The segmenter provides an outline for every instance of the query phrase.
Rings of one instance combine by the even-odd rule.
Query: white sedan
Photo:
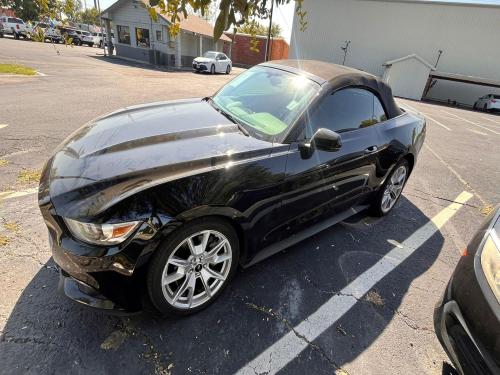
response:
[[[477,100],[474,104],[473,108],[476,109],[487,111],[500,110],[500,95],[489,94],[482,97]]]
[[[224,53],[213,51],[206,51],[202,57],[198,57],[194,59],[192,64],[193,68],[197,72],[210,72],[211,74],[220,73],[224,73],[229,74],[231,70],[232,66],[232,62]]]

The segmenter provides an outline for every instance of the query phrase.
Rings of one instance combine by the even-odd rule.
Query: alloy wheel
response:
[[[400,196],[406,181],[407,173],[407,169],[405,165],[400,165],[395,171],[386,185],[383,195],[381,203],[381,210],[385,213],[392,209],[392,208]]]
[[[170,255],[164,268],[161,279],[163,295],[170,305],[179,309],[192,309],[205,303],[211,299],[224,284],[229,275],[233,258],[230,242],[222,233],[212,230],[205,230],[191,235],[180,243]]]

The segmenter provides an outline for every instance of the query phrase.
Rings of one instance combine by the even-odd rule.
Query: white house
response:
[[[167,16],[163,15],[157,10],[158,17],[156,22],[152,20],[142,0],[118,0],[101,14],[108,28],[112,28],[115,38],[116,56],[128,59],[158,65],[181,67],[190,67],[193,59],[209,50],[228,51],[231,39],[224,35],[216,42],[213,38],[213,26],[206,21],[194,15],[189,15],[187,19],[182,19],[180,23],[180,32],[175,38],[171,38],[169,30],[171,24]]]
[[[431,71],[435,71],[435,68],[429,63],[414,53],[413,54],[389,61],[383,64],[386,68],[383,75],[383,80],[390,84],[394,95],[415,100],[421,100],[424,94],[429,75]]]
[[[410,84],[415,85],[415,90],[410,90],[408,95],[399,90],[400,96],[416,97],[422,86],[427,98],[445,101],[449,100],[469,105],[485,94],[500,94],[500,68],[500,50],[498,40],[500,33],[500,4],[486,4],[425,0],[315,0],[302,2],[308,22],[307,31],[300,31],[299,19],[295,15],[292,33],[290,51],[290,58],[317,59],[342,64],[344,57],[344,48],[349,41],[344,64],[382,77],[387,68],[386,62],[392,62],[414,54],[427,63],[421,65],[416,58],[400,60],[398,67],[393,64],[388,75],[392,86],[399,89]],[[421,71],[428,64],[437,70],[429,72],[432,80],[427,86],[427,78]],[[415,77],[407,77],[411,64],[420,72]],[[405,70],[402,75],[397,70]]]

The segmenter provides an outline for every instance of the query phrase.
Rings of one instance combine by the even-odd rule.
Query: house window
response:
[[[136,40],[137,46],[142,47],[150,47],[150,41],[149,30],[147,29],[140,28],[136,28]]]
[[[163,40],[162,35],[162,34],[161,30],[156,30],[156,39],[157,41],[161,41]]]
[[[128,26],[125,26],[117,25],[118,38],[118,42],[124,44],[131,44],[130,37],[130,31]]]

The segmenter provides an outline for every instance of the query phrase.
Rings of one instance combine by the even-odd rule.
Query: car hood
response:
[[[121,200],[143,190],[179,178],[220,168],[252,158],[269,156],[273,144],[245,136],[236,126],[204,100],[191,99],[130,107],[107,115],[89,123],[76,131],[59,146],[43,172],[39,195],[41,201],[50,197],[57,214],[67,217],[95,216]]]
[[[207,63],[212,62],[215,60],[208,58],[202,57],[198,57],[194,59],[194,62],[201,63]]]

